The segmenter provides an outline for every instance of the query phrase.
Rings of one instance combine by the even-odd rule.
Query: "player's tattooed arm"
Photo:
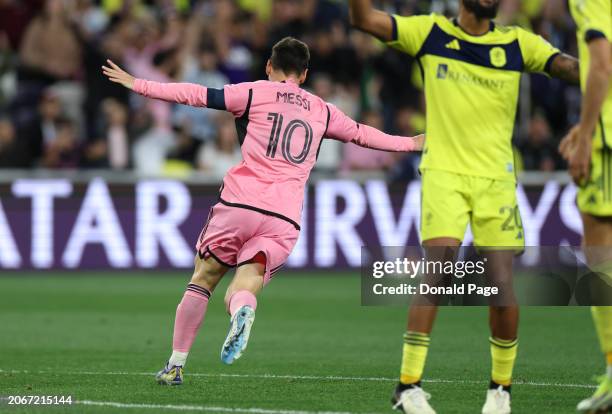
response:
[[[371,34],[379,39],[383,41],[389,41],[393,40],[393,20],[391,16],[383,11],[377,10],[372,7],[371,0],[349,0],[349,12],[351,24],[358,29]]]
[[[552,76],[573,84],[580,84],[580,79],[579,62],[575,57],[562,53],[555,56],[550,66],[549,73]]]

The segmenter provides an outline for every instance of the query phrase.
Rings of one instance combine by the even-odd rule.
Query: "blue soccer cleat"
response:
[[[183,366],[170,366],[167,363],[164,368],[156,374],[156,379],[159,385],[183,385]]]
[[[230,322],[230,328],[227,336],[221,351],[221,361],[226,364],[231,364],[236,360],[240,358],[244,350],[246,349],[252,325],[255,319],[255,312],[249,305],[243,306],[235,313]]]

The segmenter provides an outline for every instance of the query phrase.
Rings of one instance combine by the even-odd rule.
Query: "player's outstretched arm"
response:
[[[579,184],[589,176],[591,152],[591,140],[601,113],[602,107],[607,95],[612,73],[612,54],[609,41],[603,37],[589,41],[589,48],[590,62],[582,105],[580,121],[561,142],[560,151],[569,164],[570,173],[574,181]]]
[[[550,67],[549,74],[554,77],[561,79],[569,83],[576,84],[576,85],[580,83],[580,78],[579,61],[574,57],[564,53],[560,53],[554,57]]]
[[[415,137],[411,137],[395,136],[387,134],[375,128],[362,124],[356,122],[346,115],[333,105],[328,104],[328,108],[330,112],[329,124],[325,136],[334,139],[344,142],[351,142],[360,146],[373,149],[392,152],[422,151],[425,141],[425,135],[422,134]]]
[[[371,0],[350,0],[349,5],[350,21],[353,26],[361,30],[371,34],[383,41],[391,41],[393,36],[393,24],[391,16],[384,12],[373,8],[371,4]]]
[[[144,96],[161,100],[193,106],[207,106],[207,102],[208,88],[199,85],[188,83],[163,83],[138,79],[128,73],[121,68],[109,59],[107,62],[109,66],[102,66],[102,70],[105,76],[111,81],[122,85]]]

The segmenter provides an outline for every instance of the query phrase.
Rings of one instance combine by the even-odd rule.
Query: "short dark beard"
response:
[[[499,1],[492,6],[488,7],[482,6],[478,0],[463,0],[463,4],[466,9],[470,12],[475,15],[477,19],[493,19],[497,16],[499,5]]]

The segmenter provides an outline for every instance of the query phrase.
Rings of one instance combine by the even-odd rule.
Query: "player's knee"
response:
[[[195,262],[194,271],[190,282],[206,288],[212,292],[227,270],[227,268],[217,262],[212,258],[208,258],[204,260],[196,256]]]

